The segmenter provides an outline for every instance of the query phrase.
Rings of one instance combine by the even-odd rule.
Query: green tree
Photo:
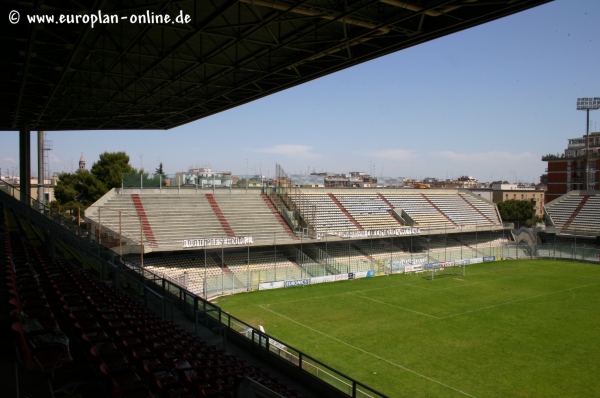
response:
[[[60,173],[58,177],[57,183],[54,189],[54,196],[58,205],[65,206],[82,207],[79,201],[79,194],[77,190],[77,181],[76,173]],[[53,207],[51,203],[51,207]]]
[[[137,173],[137,170],[129,164],[130,158],[125,152],[116,152],[112,153],[106,152],[100,155],[99,161],[93,164],[91,169],[91,173],[106,186],[107,191],[113,188],[120,187],[123,179],[123,174],[128,173]]]
[[[95,176],[86,170],[80,170],[75,173],[61,173],[54,191],[54,195],[56,199],[55,203],[50,204],[52,208],[56,208],[60,206],[73,209],[78,207],[84,209],[88,207],[103,196],[107,191],[106,186]]]
[[[160,162],[159,167],[155,170],[155,174],[162,175],[164,175],[163,164],[164,163]]]
[[[124,173],[137,173],[136,169],[129,165],[129,156],[124,152],[118,152],[112,153],[106,152],[101,154],[98,162],[94,163],[90,171],[84,170],[79,170],[74,173],[60,173],[58,181],[54,193],[56,200],[50,204],[50,207],[56,209],[60,206],[72,209],[77,208],[85,209],[102,197],[107,192],[113,188],[120,187],[122,182]]]
[[[526,200],[510,200],[498,203],[498,209],[503,220],[507,222],[511,222],[529,227],[533,226],[537,223],[543,220],[535,214],[534,203]]]

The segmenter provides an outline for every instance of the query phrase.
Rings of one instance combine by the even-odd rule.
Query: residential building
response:
[[[536,215],[542,218],[544,217],[543,206],[545,202],[545,196],[546,192],[542,190],[536,190],[535,188],[527,187],[519,187],[518,184],[493,184],[493,202],[498,203],[510,200],[526,200],[531,202],[534,204],[534,208]]]
[[[44,194],[43,203],[48,204],[55,200],[54,191],[59,178],[53,177],[50,179],[44,179]],[[1,178],[4,182],[14,189],[9,188],[7,192],[15,198],[19,198],[20,181],[20,177],[14,177],[9,176]],[[38,201],[38,181],[37,177],[31,177],[30,184],[30,191],[29,196],[34,200]]]
[[[600,132],[590,133],[588,142],[586,143],[585,135],[581,138],[573,138],[568,140],[568,146],[562,155],[546,155],[541,159],[549,163],[545,171],[548,173],[546,202],[553,200],[573,190],[586,190],[586,155],[589,155],[589,185],[588,190],[600,190]],[[589,145],[589,154],[587,154],[587,149],[586,144]]]
[[[493,201],[493,189],[491,188],[467,188],[466,190],[470,191],[471,193],[489,201]]]

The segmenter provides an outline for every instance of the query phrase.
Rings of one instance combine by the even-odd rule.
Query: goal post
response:
[[[443,277],[460,276],[466,276],[466,264],[463,262],[441,262],[431,264],[431,274],[430,279],[435,281],[435,278]]]

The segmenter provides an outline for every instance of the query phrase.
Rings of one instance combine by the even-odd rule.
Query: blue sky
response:
[[[540,160],[543,154],[563,152],[569,138],[585,135],[585,112],[575,110],[577,97],[600,97],[600,0],[557,0],[552,3],[377,59],[187,125],[166,131],[47,132],[46,138],[54,143],[50,155],[50,169],[58,172],[75,170],[82,151],[90,168],[101,152],[126,151],[130,156],[133,167],[154,170],[161,161],[167,173],[186,170],[191,166],[210,166],[215,170],[246,174],[246,163],[251,172],[273,175],[276,161],[289,173],[313,171],[364,171],[386,176],[450,178],[468,174],[481,180],[537,181],[547,165]],[[4,176],[18,170],[18,132],[2,132],[0,136],[0,167]],[[600,110],[590,113],[591,131],[600,131]],[[32,170],[36,170],[35,138],[32,134]]]

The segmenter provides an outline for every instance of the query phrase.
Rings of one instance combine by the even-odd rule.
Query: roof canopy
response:
[[[545,3],[551,0],[486,1],[482,0],[349,0],[345,1],[329,0],[136,0],[83,2],[52,0],[13,3],[9,7],[20,13],[20,21],[4,30],[5,58],[2,62],[2,110],[0,114],[0,130],[17,130],[26,124],[32,130],[151,129],[169,129],[225,110],[353,65],[402,49]],[[36,16],[53,16],[54,22],[28,22],[29,18]]]

